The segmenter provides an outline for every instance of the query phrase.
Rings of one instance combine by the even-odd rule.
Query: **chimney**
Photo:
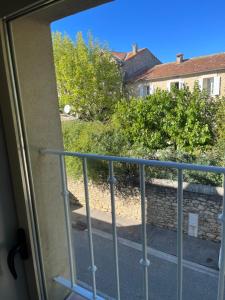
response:
[[[133,54],[137,54],[138,50],[138,46],[135,42],[132,46],[132,52]]]
[[[184,55],[181,53],[180,53],[176,55],[176,62],[178,63],[182,63],[184,59]]]

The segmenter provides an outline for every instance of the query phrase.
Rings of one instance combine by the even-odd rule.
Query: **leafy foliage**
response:
[[[75,43],[67,36],[58,32],[53,34],[53,44],[57,83],[60,107],[62,109],[65,104],[70,104],[74,113],[75,113],[82,119],[91,121],[95,120],[106,121],[112,113],[116,104],[122,95],[122,82],[121,73],[117,65],[110,52],[106,47],[102,46],[97,42],[93,40],[93,38],[90,34],[86,45],[81,32],[78,32]]]
[[[191,154],[187,152],[176,151],[175,152],[173,148],[169,147],[168,148],[156,151],[154,157],[156,159],[167,161],[172,161],[186,163],[190,163],[204,165],[216,165],[220,166],[224,165],[224,159],[220,155],[219,151],[212,147],[207,150],[200,150],[194,154]],[[184,181],[192,183],[198,183],[219,186],[222,184],[222,178],[220,174],[214,173],[209,173],[187,170],[184,173]],[[171,170],[165,169],[160,172],[156,169],[152,169],[149,177],[158,178],[165,178],[173,180],[177,180],[177,174],[176,170]]]
[[[88,153],[99,153],[98,148],[99,143],[101,136],[105,135],[106,128],[103,123],[97,121],[95,122],[73,121],[66,121],[62,122],[62,126],[64,142],[64,146],[67,151],[79,152]],[[82,173],[82,163],[81,159],[76,158],[72,157],[67,157],[66,162],[69,175],[76,177],[80,177]],[[102,168],[98,163],[94,164],[89,162],[90,169],[93,171],[95,170],[95,174]]]
[[[225,119],[225,98],[223,97],[222,99],[218,99],[219,105],[218,104],[218,109],[216,115],[216,124],[217,142],[216,146],[220,151],[222,156],[225,157]]]
[[[113,121],[116,126],[132,145],[139,145],[150,150],[163,149],[172,146],[174,150],[184,151],[193,153],[208,146],[213,144],[215,139],[215,130],[216,114],[218,103],[209,97],[205,92],[201,92],[196,84],[192,93],[187,86],[180,90],[174,88],[171,92],[158,90],[152,95],[139,99],[122,100],[117,106],[116,114],[114,114]]]
[[[136,144],[128,144],[126,138],[110,123],[104,124],[100,122],[71,121],[67,121],[62,123],[63,127],[64,144],[66,151],[71,151],[87,153],[95,153],[109,155],[128,156],[169,161],[183,162],[210,165],[224,165],[224,156],[222,157],[219,151],[212,147],[207,150],[200,150],[192,154],[183,151],[175,150],[173,146],[162,149],[152,150]],[[221,185],[222,180],[220,175],[216,174],[190,171],[184,171],[184,180],[188,182],[216,185]],[[114,165],[116,175],[120,182],[136,182],[138,174],[138,167],[135,165],[118,163]],[[96,182],[101,182],[106,180],[108,176],[108,165],[104,162],[88,160],[89,172],[90,178]],[[176,180],[177,176],[176,170],[171,170],[160,168],[152,168],[146,168],[146,179],[157,178]],[[76,178],[82,176],[82,163],[80,159],[67,157],[67,168],[70,175]]]
[[[155,93],[144,98],[122,99],[123,91],[121,74],[118,66],[107,49],[94,40],[90,34],[86,45],[81,33],[77,34],[75,43],[67,36],[56,32],[53,36],[54,55],[58,90],[61,110],[67,104],[71,105],[74,113],[79,116],[79,120],[63,122],[64,147],[68,151],[83,152],[124,156],[130,156],[151,159],[170,160],[180,162],[214,165],[224,165],[225,159],[225,98],[210,98],[205,91],[200,91],[197,83],[192,91],[186,86],[180,90],[173,87],[171,92],[157,89]],[[221,184],[221,176],[216,174],[209,174],[197,172],[186,171],[183,178],[189,182],[217,185]],[[105,180],[108,175],[108,166],[105,162],[95,161],[88,161],[89,169],[89,174],[94,181]],[[137,178],[138,170],[136,166],[117,163],[115,167],[116,174],[122,178]],[[176,171],[152,168],[146,168],[146,179],[157,178],[176,179]],[[82,165],[79,159],[67,158],[67,165],[69,174],[76,177],[82,175]]]

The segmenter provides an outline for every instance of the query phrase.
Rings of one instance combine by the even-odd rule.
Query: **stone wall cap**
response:
[[[186,191],[197,193],[199,193],[209,195],[216,195],[223,196],[223,188],[221,187],[214,187],[216,186],[197,184],[193,183],[183,182],[183,189]],[[164,179],[158,179],[154,178],[150,180],[149,183],[154,185],[166,187],[171,188],[177,188],[177,181]]]

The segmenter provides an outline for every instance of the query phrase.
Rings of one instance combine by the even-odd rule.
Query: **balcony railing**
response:
[[[78,294],[88,299],[106,299],[97,294],[95,274],[97,270],[95,262],[93,243],[91,217],[88,186],[87,164],[87,160],[98,160],[108,162],[109,173],[108,180],[110,187],[111,202],[112,224],[114,257],[116,284],[116,299],[120,300],[120,284],[118,254],[117,233],[116,221],[115,198],[114,188],[116,181],[114,174],[114,162],[131,164],[135,164],[139,166],[140,187],[142,230],[142,259],[139,261],[143,268],[143,299],[149,300],[148,279],[148,270],[150,266],[150,262],[147,257],[147,242],[146,219],[145,181],[145,166],[175,169],[178,171],[177,204],[177,299],[182,300],[183,274],[183,171],[188,170],[217,173],[223,174],[223,187],[225,183],[225,168],[221,167],[190,164],[165,161],[149,160],[133,158],[98,155],[94,154],[87,154],[48,149],[43,149],[39,151],[44,155],[53,155],[59,157],[63,193],[67,231],[68,246],[69,252],[70,274],[70,281],[60,276],[53,279],[54,281],[69,289],[76,294]],[[82,160],[85,198],[86,206],[86,211],[90,258],[91,264],[89,268],[92,275],[92,291],[88,291],[76,283],[75,263],[72,242],[69,196],[67,185],[67,178],[65,164],[65,156],[80,158]],[[218,285],[217,300],[224,300],[224,294],[225,255],[225,194],[223,191],[223,206],[220,218],[222,225],[220,267]]]

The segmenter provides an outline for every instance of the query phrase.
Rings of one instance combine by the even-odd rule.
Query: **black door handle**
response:
[[[28,252],[26,240],[26,237],[24,229],[20,228],[19,228],[17,232],[17,242],[14,247],[10,250],[7,257],[7,261],[9,269],[14,279],[17,279],[17,273],[15,267],[15,256],[18,254],[20,254],[21,259],[24,260],[28,259]]]

